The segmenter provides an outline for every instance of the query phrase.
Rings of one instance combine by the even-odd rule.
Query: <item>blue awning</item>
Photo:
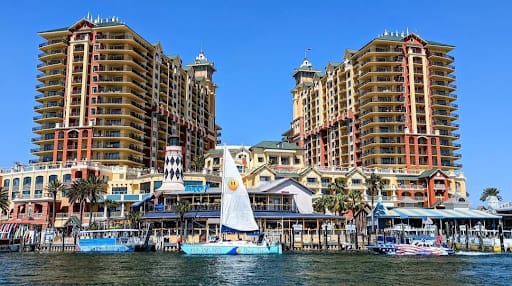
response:
[[[149,195],[143,199],[144,200],[138,201],[136,202],[131,205],[131,208],[139,208],[143,203],[147,201],[155,198],[154,194],[150,194],[152,195]]]
[[[502,217],[500,216],[473,209],[467,209],[463,208],[457,209],[437,209],[415,208],[392,208],[394,209],[389,209],[384,212],[380,211],[378,213],[378,218],[400,218],[405,219],[409,218],[414,219],[422,219],[426,218],[437,219],[499,219]]]

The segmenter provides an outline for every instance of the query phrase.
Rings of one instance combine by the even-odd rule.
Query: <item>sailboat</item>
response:
[[[221,237],[223,233],[243,233],[253,235],[259,235],[259,228],[255,220],[247,190],[244,185],[240,174],[231,155],[224,145],[224,161],[222,180],[220,223],[221,238],[215,242],[197,243],[185,243],[181,245],[181,250],[185,253],[191,255],[236,255],[259,254],[282,254],[282,245],[279,241],[271,242],[265,240],[261,233],[258,241],[230,240],[225,240]]]

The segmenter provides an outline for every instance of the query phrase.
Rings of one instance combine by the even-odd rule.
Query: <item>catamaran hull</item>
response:
[[[282,254],[282,245],[279,243],[275,243],[267,245],[265,244],[237,244],[215,243],[207,243],[203,244],[200,243],[196,244],[185,244],[181,245],[181,249],[185,254],[192,255],[253,255],[276,254]]]

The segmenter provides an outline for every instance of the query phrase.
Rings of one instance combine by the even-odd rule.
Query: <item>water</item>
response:
[[[186,256],[174,253],[156,253],[107,254],[37,253],[0,253],[0,285],[380,285],[509,285],[512,277],[512,255],[475,255],[444,257],[399,257],[354,253],[287,253],[280,256],[221,256],[199,257]]]

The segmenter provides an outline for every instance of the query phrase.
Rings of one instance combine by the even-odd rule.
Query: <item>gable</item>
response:
[[[427,42],[417,35],[413,33],[405,37],[404,38],[404,42],[408,43],[409,44],[418,45],[423,46],[427,44]]]

